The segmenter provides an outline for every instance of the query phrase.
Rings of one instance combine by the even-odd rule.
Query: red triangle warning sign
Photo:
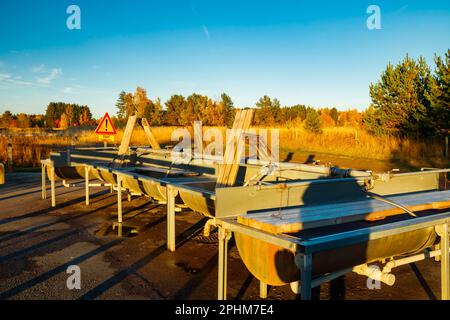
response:
[[[105,113],[105,114],[102,119],[101,119],[99,124],[95,131],[96,134],[109,135],[113,135],[117,134],[116,130],[110,117],[108,113]]]

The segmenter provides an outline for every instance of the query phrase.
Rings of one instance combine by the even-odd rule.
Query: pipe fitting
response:
[[[354,272],[360,275],[366,276],[374,280],[382,282],[390,286],[394,285],[396,279],[394,275],[390,273],[386,273],[380,270],[379,267],[375,266],[369,266],[365,264],[363,265],[357,266],[353,268],[353,272]]]
[[[207,219],[209,220],[205,223],[203,231],[203,236],[205,237],[209,237],[211,232],[211,230],[212,228],[217,226],[214,218],[210,218],[212,219]]]

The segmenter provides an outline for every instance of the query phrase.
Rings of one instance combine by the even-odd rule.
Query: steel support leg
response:
[[[117,191],[118,199],[117,197],[118,207],[118,223],[121,224],[122,222],[122,179],[120,175],[117,175],[117,185],[118,183]]]
[[[166,188],[167,192],[167,246],[169,251],[174,252],[176,248],[175,233],[175,199],[177,192],[178,191],[173,188],[169,186]]]
[[[441,250],[441,296],[442,300],[450,300],[450,270],[449,237],[449,225],[447,224],[442,225],[441,246],[440,244]]]
[[[42,199],[46,199],[47,195],[46,188],[46,166],[45,164],[41,164],[41,189],[42,187],[41,197]]]
[[[55,185],[55,169],[53,165],[52,164],[51,171],[51,178],[50,176],[51,184],[51,206],[54,207],[56,206],[56,202]]]
[[[219,237],[218,260],[218,300],[227,300],[227,266],[228,244],[228,231],[225,229],[219,226]]]
[[[89,169],[86,165],[85,167],[85,204],[88,206],[90,202],[90,198],[89,183]]]
[[[295,262],[300,271],[300,281],[296,283],[299,287],[296,292],[300,292],[300,298],[303,300],[311,300],[312,296],[312,255],[310,254],[298,253],[295,258]]]
[[[264,299],[267,298],[268,294],[268,285],[265,283],[261,281],[260,282],[260,298]]]

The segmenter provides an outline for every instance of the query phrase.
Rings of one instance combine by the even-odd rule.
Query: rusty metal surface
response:
[[[369,241],[356,245],[326,251],[313,255],[313,274],[324,274],[344,269],[365,263],[370,263],[381,259],[419,251],[429,247],[435,244],[437,237],[433,227],[421,230]],[[252,238],[235,232],[237,246],[241,257],[247,267],[255,277],[271,285],[283,285],[299,280],[299,274],[294,262],[294,252],[281,248],[258,239]]]

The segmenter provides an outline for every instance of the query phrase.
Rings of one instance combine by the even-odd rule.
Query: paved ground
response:
[[[101,188],[92,189],[91,206],[84,206],[84,189],[57,187],[57,208],[51,209],[50,199],[40,200],[40,173],[16,173],[7,175],[7,184],[0,187],[0,299],[215,299],[217,284],[217,245],[203,242],[197,235],[205,221],[201,215],[191,212],[177,214],[177,250],[174,254],[166,251],[166,232],[165,207],[152,204],[138,198],[124,204],[125,219],[127,236],[119,239],[111,227],[116,215],[116,196]],[[440,264],[430,260],[395,269],[397,281],[393,288],[382,285],[381,290],[369,290],[366,286],[366,279],[353,273],[345,277],[345,299],[435,299],[440,297]],[[228,282],[228,299],[258,299],[259,283],[247,270],[240,259],[237,250],[234,246],[230,251]],[[81,290],[68,290],[66,286],[68,276],[66,272],[68,265],[78,265],[81,269]],[[295,299],[295,295],[286,287],[276,287],[269,290],[269,299]],[[323,285],[320,293],[321,299],[330,299],[329,285]]]

